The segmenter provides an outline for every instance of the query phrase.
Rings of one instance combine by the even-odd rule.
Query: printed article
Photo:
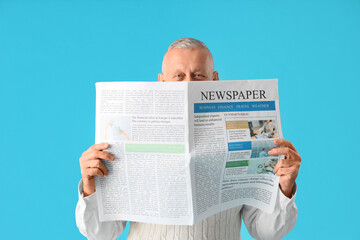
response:
[[[208,81],[190,82],[104,82],[96,84],[96,143],[105,142],[111,143],[108,151],[115,156],[115,162],[103,161],[109,171],[109,175],[103,178],[96,178],[96,187],[100,221],[123,220],[161,224],[192,225],[218,212],[244,204],[253,206],[269,213],[273,211],[277,194],[279,178],[273,173],[273,169],[281,156],[270,156],[266,153],[275,146],[273,140],[282,137],[279,108],[277,79],[259,80]]]

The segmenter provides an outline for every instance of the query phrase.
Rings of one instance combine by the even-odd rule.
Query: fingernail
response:
[[[274,151],[270,150],[269,149],[268,154],[272,154],[272,152]]]

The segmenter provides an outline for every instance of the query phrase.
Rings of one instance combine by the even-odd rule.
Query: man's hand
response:
[[[79,160],[80,164],[82,180],[83,180],[83,196],[85,197],[90,195],[95,192],[95,183],[94,176],[96,175],[102,177],[109,174],[105,166],[100,159],[112,161],[115,159],[113,155],[109,153],[101,151],[109,147],[109,143],[102,143],[100,144],[96,144],[92,145],[89,149],[84,152],[83,153]]]
[[[294,184],[296,179],[298,175],[299,167],[300,169],[301,158],[299,154],[291,142],[287,141],[283,139],[274,139],[274,143],[281,146],[281,148],[274,148],[269,151],[268,154],[273,155],[285,155],[285,159],[281,159],[276,165],[273,170],[276,175],[280,176],[280,187],[285,196],[291,199]]]

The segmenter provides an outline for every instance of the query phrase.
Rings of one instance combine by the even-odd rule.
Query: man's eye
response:
[[[181,75],[179,74],[177,74],[176,77],[181,77]]]
[[[196,74],[197,77],[202,77],[204,75],[200,74]]]

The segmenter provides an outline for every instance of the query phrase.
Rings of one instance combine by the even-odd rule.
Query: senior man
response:
[[[205,239],[241,239],[240,232],[242,218],[250,234],[257,239],[281,239],[294,227],[297,216],[297,208],[294,201],[295,200],[296,186],[295,181],[299,170],[301,159],[297,151],[289,141],[279,139],[274,142],[282,147],[267,152],[271,155],[285,155],[285,159],[279,161],[273,170],[280,178],[278,195],[273,213],[269,214],[250,206],[244,205],[218,213],[192,226],[178,225],[164,225],[134,222],[130,222],[130,231],[127,239],[164,239],[168,240]],[[76,222],[81,233],[89,239],[115,239],[121,235],[126,225],[126,221],[114,221],[100,222],[98,213],[95,187],[94,176],[103,177],[109,173],[100,159],[113,161],[114,157],[109,153],[102,151],[110,146],[106,143],[93,145],[83,153],[80,159],[80,164],[82,180],[79,185],[79,199],[76,209]],[[183,38],[177,40],[171,44],[164,56],[162,67],[162,72],[158,76],[158,82],[171,81],[194,81],[219,80],[218,72],[214,70],[214,64],[212,56],[205,44],[195,39]]]

